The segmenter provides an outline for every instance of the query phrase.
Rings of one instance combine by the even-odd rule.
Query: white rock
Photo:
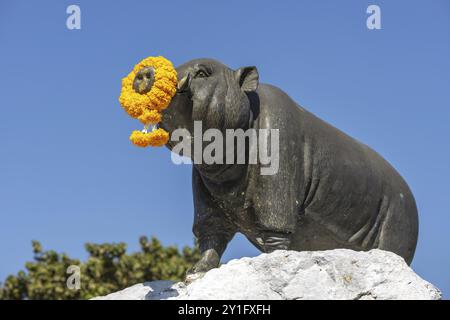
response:
[[[376,249],[366,252],[360,252],[344,249],[305,252],[287,251],[277,251],[252,258],[244,258],[232,261],[208,272],[201,278],[188,285],[166,281],[154,281],[136,285],[115,293],[94,299],[125,300],[131,299],[135,300],[196,299],[214,299],[225,300],[248,299],[276,300],[333,299],[407,299],[436,300],[441,299],[441,293],[436,287],[421,278],[406,264],[402,258],[393,253]]]

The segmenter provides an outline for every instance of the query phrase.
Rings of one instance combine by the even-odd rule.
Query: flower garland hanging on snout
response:
[[[169,139],[169,134],[164,129],[156,128],[156,124],[161,121],[161,111],[167,108],[176,91],[177,81],[177,73],[170,61],[161,56],[159,57],[149,57],[138,63],[126,77],[122,79],[122,87],[119,99],[121,105],[130,116],[137,119],[145,125],[142,131],[134,130],[129,138],[135,146],[143,147],[152,146],[156,147],[165,145]],[[151,125],[151,131],[148,130]]]

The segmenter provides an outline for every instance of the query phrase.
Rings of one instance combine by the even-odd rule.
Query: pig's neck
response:
[[[221,200],[240,203],[244,199],[249,178],[249,166],[246,159],[246,164],[226,164],[226,161],[223,161],[223,164],[215,164],[211,165],[201,164],[194,165],[199,172],[205,186],[214,198]],[[248,124],[245,128],[241,128],[245,131],[250,128],[256,129],[256,122],[254,118],[254,112],[251,110]],[[246,143],[246,154],[245,158],[248,159],[248,146]],[[224,149],[224,156],[226,153]]]
[[[214,168],[208,168],[196,166],[199,173],[205,186],[213,197],[217,200],[221,200],[226,202],[238,204],[243,201],[247,185],[248,165],[246,164],[241,164],[227,165],[214,165]]]

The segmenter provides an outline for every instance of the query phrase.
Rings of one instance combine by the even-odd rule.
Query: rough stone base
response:
[[[344,249],[308,252],[284,251],[277,251],[252,258],[244,258],[230,261],[219,268],[209,271],[204,277],[189,284],[161,281],[145,282],[105,296],[93,299],[125,300],[204,299],[232,300],[237,299],[274,299],[294,300],[317,299],[415,299],[436,300],[441,299],[441,293],[436,287],[421,278],[406,264],[402,258],[393,253],[376,249],[366,252],[360,252]]]

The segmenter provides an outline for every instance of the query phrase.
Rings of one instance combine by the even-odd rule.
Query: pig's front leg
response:
[[[236,232],[236,226],[227,218],[227,214],[223,211],[206,187],[200,175],[194,165],[193,170],[193,180],[194,219],[193,232],[197,239],[202,256],[200,260],[187,272],[186,281],[189,282],[201,277],[208,271],[214,268],[218,267],[222,255],[228,243],[232,239]]]
[[[201,277],[208,271],[219,266],[220,259],[228,243],[233,237],[234,233],[230,232],[228,233],[222,233],[213,235],[203,236],[205,237],[200,236],[198,239],[200,250],[202,254],[201,258],[187,273],[186,278],[186,282],[191,282]]]

